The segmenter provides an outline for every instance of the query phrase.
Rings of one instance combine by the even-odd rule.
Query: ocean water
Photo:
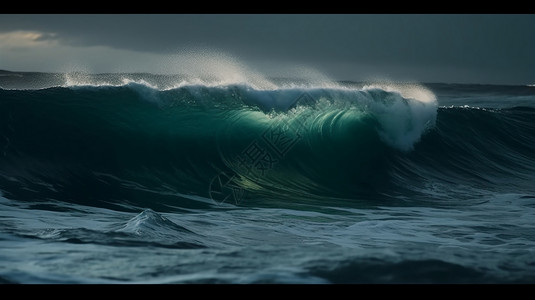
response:
[[[337,82],[321,79],[211,78],[146,74],[55,74],[2,72],[0,79],[0,283],[120,283],[323,283],[535,283],[535,86],[470,85],[431,83]]]

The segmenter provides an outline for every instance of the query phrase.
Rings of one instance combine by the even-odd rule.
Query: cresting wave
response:
[[[21,90],[16,89],[0,90],[0,185],[8,198],[34,201],[49,199],[93,205],[129,208],[149,207],[155,209],[204,207],[222,203],[245,205],[278,205],[288,199],[294,201],[351,204],[395,198],[399,194],[428,194],[429,186],[447,182],[483,187],[487,182],[498,183],[504,174],[522,177],[514,184],[523,185],[532,180],[535,173],[535,163],[530,155],[535,147],[530,137],[535,137],[532,108],[519,108],[488,111],[458,107],[438,107],[436,96],[424,86],[384,84],[366,85],[329,83],[324,85],[284,82],[262,86],[246,83],[220,84],[183,81],[172,87],[161,88],[151,82],[152,77],[117,79],[121,82],[86,80],[81,82],[71,81],[68,86]],[[507,134],[511,130],[521,133],[515,137]]]
[[[208,105],[218,105],[218,101],[223,105],[231,101],[260,108],[264,112],[288,112],[299,104],[307,105],[318,102],[327,102],[321,109],[326,110],[346,109],[350,107],[376,116],[381,125],[380,134],[383,140],[392,146],[404,151],[412,149],[413,145],[427,129],[433,127],[436,117],[437,102],[434,94],[423,86],[415,84],[387,84],[343,85],[322,77],[299,82],[285,80],[273,81],[256,74],[239,69],[230,74],[240,74],[221,79],[229,74],[227,65],[224,74],[196,77],[176,75],[172,76],[148,74],[89,74],[77,72],[51,75],[40,81],[38,90],[55,87],[76,88],[94,88],[129,87],[143,94],[147,101],[160,101],[160,92],[174,91],[180,94],[182,100]],[[191,94],[184,97],[182,90],[187,90]],[[39,80],[29,80],[34,82]]]

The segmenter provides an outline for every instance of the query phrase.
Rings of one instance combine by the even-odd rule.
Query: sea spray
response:
[[[533,235],[535,164],[534,87],[477,85],[375,83],[338,83],[309,72],[315,80],[268,79],[251,74],[237,67],[233,76],[216,76],[141,74],[71,74],[67,85],[64,74],[20,73],[0,77],[0,274],[1,283],[534,283]]]

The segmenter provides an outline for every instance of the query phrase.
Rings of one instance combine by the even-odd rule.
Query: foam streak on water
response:
[[[484,204],[458,209],[415,207],[378,207],[374,209],[347,209],[333,208],[320,212],[279,209],[243,209],[203,211],[182,214],[157,213],[149,210],[137,214],[80,207],[80,212],[22,211],[12,215],[13,208],[2,202],[2,218],[4,225],[1,243],[2,249],[2,278],[6,281],[34,283],[194,283],[212,282],[231,283],[277,282],[284,283],[373,282],[381,282],[387,278],[394,282],[530,282],[535,274],[532,246],[535,239],[531,220],[535,215],[533,198],[524,198],[520,195],[511,194],[488,199]],[[153,232],[165,237],[160,242],[181,238],[193,244],[195,236],[202,235],[205,247],[172,247],[176,244],[157,244]],[[403,264],[422,269],[418,272],[400,269]],[[12,236],[5,229],[18,232]],[[78,226],[72,227],[75,215]],[[141,232],[142,228],[150,228],[150,232]],[[501,212],[499,219],[495,218],[497,212]],[[123,225],[123,229],[112,230]],[[372,273],[361,273],[367,269]],[[198,233],[192,236],[190,230]]]
[[[268,78],[227,57],[213,60],[194,59],[181,67],[197,69],[176,75],[142,74],[85,74],[5,73],[0,80],[0,283],[532,283],[535,279],[535,186],[535,93],[532,87],[440,84],[335,82],[313,72],[304,72],[298,79]]]

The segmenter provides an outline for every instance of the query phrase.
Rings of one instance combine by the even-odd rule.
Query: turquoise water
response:
[[[262,86],[248,82],[214,84],[206,81],[189,81],[181,77],[144,74],[114,74],[88,75],[77,82],[59,74],[23,74],[0,77],[0,282],[11,283],[532,283],[535,277],[534,245],[535,241],[535,88],[522,86],[315,82],[280,80]]]

